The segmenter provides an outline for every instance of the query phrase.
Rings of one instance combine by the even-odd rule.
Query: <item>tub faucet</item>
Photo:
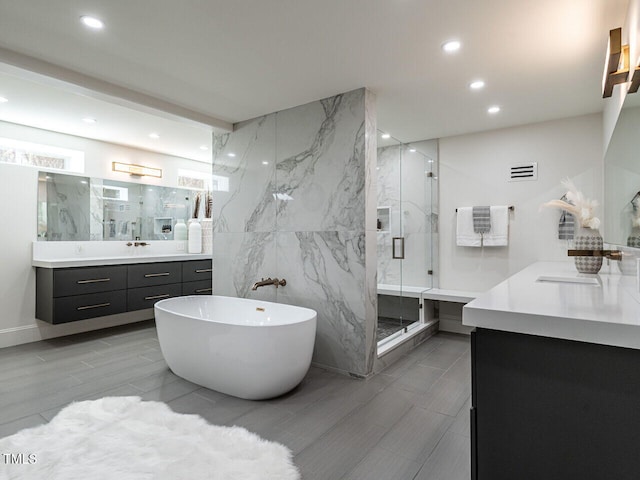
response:
[[[256,290],[260,287],[270,285],[275,285],[277,289],[279,285],[280,286],[285,286],[287,282],[283,279],[273,278],[273,279],[270,277],[265,280],[266,279],[262,278],[261,281],[254,283],[251,289],[252,290]]]

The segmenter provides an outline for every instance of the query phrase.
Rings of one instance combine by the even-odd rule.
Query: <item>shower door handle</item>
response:
[[[404,237],[392,237],[392,259],[404,259],[405,257]]]

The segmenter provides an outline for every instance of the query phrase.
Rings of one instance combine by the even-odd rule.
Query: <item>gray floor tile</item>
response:
[[[385,434],[378,446],[405,458],[420,462],[429,457],[431,453],[453,422],[451,417],[416,407],[410,411]]]
[[[398,378],[394,385],[406,390],[418,393],[426,393],[438,380],[446,371],[442,369],[419,364],[415,364],[408,369],[403,375]]]
[[[471,394],[471,387],[470,382],[463,383],[440,377],[423,397],[421,403],[423,407],[436,412],[455,417]]]
[[[459,434],[470,438],[470,410],[471,400],[470,396],[469,396],[455,418],[455,419],[450,429],[451,432]]]
[[[370,478],[374,480],[408,480],[424,465],[418,474],[419,478],[444,478],[453,480],[465,474],[469,462],[468,421],[470,373],[468,336],[438,334],[405,355],[382,373],[367,380],[356,380],[313,366],[300,386],[279,398],[257,402],[239,399],[195,385],[173,374],[162,358],[153,322],[145,322],[0,350],[0,362],[6,367],[0,373],[0,434],[7,434],[48,421],[70,402],[120,395],[136,395],[148,400],[163,401],[177,412],[197,414],[214,424],[243,426],[267,439],[283,443],[292,450],[306,480],[316,478],[326,480]]]
[[[368,453],[360,463],[350,472],[345,475],[341,480],[412,480],[421,467],[422,463],[415,462],[378,447],[376,447]]]
[[[300,469],[302,476],[306,480],[316,480],[339,479],[356,466],[378,442],[385,432],[384,428],[350,419],[337,425],[316,441],[306,448],[293,459]]]
[[[168,402],[195,391],[202,387],[182,379],[179,379],[175,381],[161,386],[155,389],[139,394],[142,399],[146,401],[155,401]]]
[[[7,423],[0,425],[0,439],[14,434],[23,429],[35,427],[44,424],[48,422],[42,415],[37,414],[26,417]]]
[[[415,478],[415,480],[470,480],[470,442],[469,438],[448,431],[443,438]]]

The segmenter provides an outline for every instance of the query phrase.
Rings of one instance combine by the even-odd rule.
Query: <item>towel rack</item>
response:
[[[515,210],[515,206],[512,205],[507,208],[511,211],[514,211]],[[458,212],[458,208],[456,208],[455,211]]]

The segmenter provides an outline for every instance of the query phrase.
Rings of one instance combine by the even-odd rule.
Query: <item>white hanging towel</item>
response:
[[[482,245],[487,247],[496,246],[508,246],[509,211],[508,206],[490,206],[491,224],[491,228],[489,232],[484,234],[483,237]]]
[[[482,235],[479,233],[475,233],[473,222],[473,207],[461,207],[457,209],[457,219],[456,242],[457,246],[476,247],[482,247]],[[486,239],[486,234],[484,234]]]

